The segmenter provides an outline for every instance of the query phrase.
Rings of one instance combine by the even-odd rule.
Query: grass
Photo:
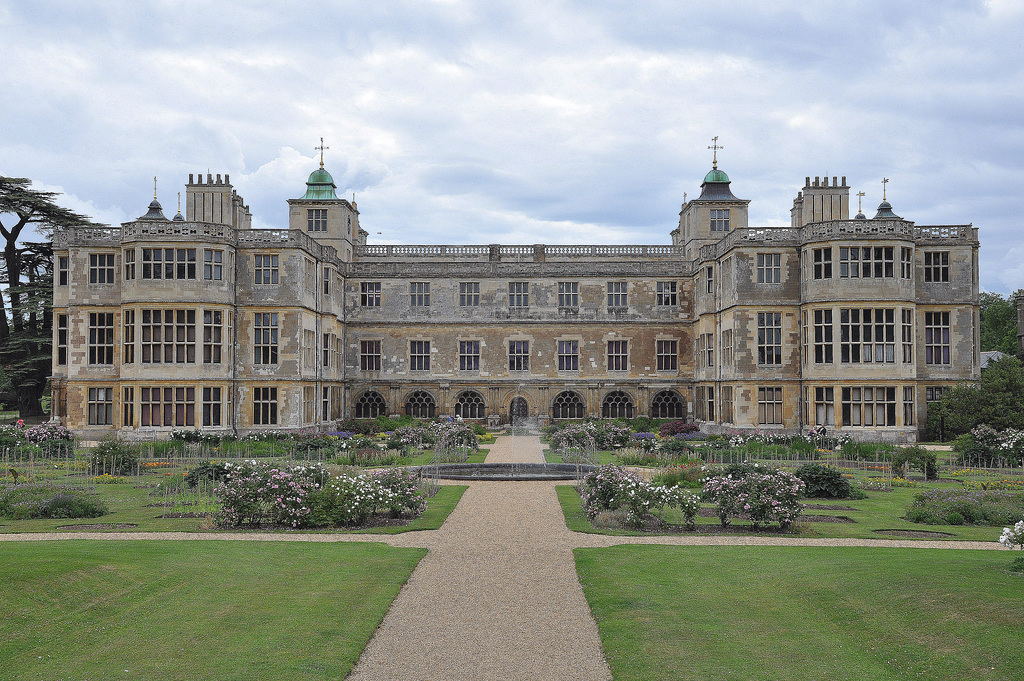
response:
[[[426,551],[357,543],[138,541],[110,542],[72,540],[5,544],[0,576],[5,592],[0,606],[0,680],[123,678],[154,680],[214,678],[300,681],[306,679],[345,678],[391,603]]]
[[[406,526],[396,526],[369,528],[352,531],[356,533],[381,534],[394,534],[411,531],[436,530],[441,526],[453,510],[468,486],[464,485],[442,485],[434,496],[428,499],[428,508],[420,517],[413,520]]]
[[[814,504],[842,505],[856,510],[839,510],[805,509],[804,514],[844,516],[854,521],[853,523],[819,522],[796,522],[792,532],[800,537],[817,538],[845,538],[878,539],[887,537],[874,530],[897,530],[944,533],[951,536],[937,535],[932,539],[984,541],[997,541],[1001,527],[977,526],[924,525],[907,521],[902,517],[916,494],[922,490],[917,488],[898,488],[888,492],[869,492],[868,498],[863,500],[832,500],[804,499],[803,503]],[[582,512],[580,498],[574,487],[570,485],[557,486],[558,497],[568,529],[579,532],[620,535],[651,534],[594,527]],[[699,525],[718,525],[718,518],[696,518]],[[672,523],[681,522],[670,508],[665,515],[665,520]],[[733,519],[733,527],[743,527],[747,522]],[[714,507],[705,503],[706,508]]]
[[[927,549],[621,546],[612,548],[575,550],[577,569],[616,681],[663,679],[747,679],[882,680],[899,678],[1020,680],[1024,657],[1019,635],[1024,627],[1024,578],[1008,572],[1008,552]]]

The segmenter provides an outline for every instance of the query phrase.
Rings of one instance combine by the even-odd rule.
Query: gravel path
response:
[[[636,544],[695,545],[708,546],[753,545],[842,547],[851,546],[1000,550],[998,542],[832,539],[692,535],[629,537],[574,533],[567,529],[557,499],[554,481],[472,482],[452,514],[439,530],[390,535],[255,533],[189,533],[83,532],[0,534],[0,541],[76,540],[85,539],[110,540],[291,541],[312,542],[379,541],[394,546],[423,547],[430,549],[392,605],[349,678],[354,680],[501,679],[605,680],[611,678],[595,623],[586,602],[576,574],[572,548]],[[499,437],[486,462],[543,462],[539,439],[531,436]]]

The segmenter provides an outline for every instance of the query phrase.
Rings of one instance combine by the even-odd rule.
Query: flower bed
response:
[[[957,525],[968,524],[992,526],[1014,523],[1024,518],[1024,493],[996,490],[939,489],[934,489],[917,494],[906,515],[907,519],[915,523]]]
[[[636,475],[621,467],[608,464],[588,474],[578,488],[585,514],[593,521],[601,511],[626,510],[626,524],[637,529],[645,527],[650,515],[660,508],[671,507],[679,508],[688,527],[692,528],[699,505],[699,499],[682,488],[656,486],[641,479]]]

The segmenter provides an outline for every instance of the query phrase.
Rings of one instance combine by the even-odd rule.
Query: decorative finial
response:
[[[157,178],[158,177],[154,176],[154,201],[157,200]]]
[[[684,205],[686,204],[687,200],[687,192],[684,191]]]
[[[716,135],[713,139],[713,145],[707,148],[713,150],[713,169],[717,169],[717,150],[725,148],[717,143],[719,138]]]
[[[178,203],[177,211],[180,215],[180,190],[177,194],[177,197]]]
[[[330,148],[325,146],[324,147],[324,142],[322,136],[319,141],[321,142],[320,146],[314,149],[320,151],[320,168],[323,169],[324,167],[323,151]]]
[[[889,179],[887,178],[883,178],[882,182],[883,186],[883,201],[886,201],[886,186],[889,181]]]
[[[858,199],[858,213],[862,213],[863,212],[862,207],[862,197],[864,197],[866,193],[862,191],[857,193]]]

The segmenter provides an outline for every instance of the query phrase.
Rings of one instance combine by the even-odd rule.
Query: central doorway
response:
[[[525,421],[528,416],[528,404],[524,397],[515,397],[510,404],[510,420],[513,426],[520,425]]]

